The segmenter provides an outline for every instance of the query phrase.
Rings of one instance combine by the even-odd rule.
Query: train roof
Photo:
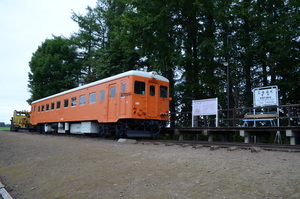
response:
[[[68,90],[52,95],[38,100],[32,102],[32,104],[58,96],[72,92],[92,86],[109,81],[111,80],[120,78],[126,76],[132,75],[139,76],[143,77],[156,79],[162,81],[168,82],[170,81],[166,78],[162,76],[157,74],[157,72],[153,71],[149,72],[132,70],[122,73],[106,78],[81,86]]]

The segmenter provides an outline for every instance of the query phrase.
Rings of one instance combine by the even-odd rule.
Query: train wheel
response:
[[[101,137],[105,138],[110,137],[112,136],[110,128],[110,126],[106,124],[101,124],[99,127],[99,133],[98,133]]]
[[[44,129],[44,125],[42,124],[38,124],[36,128],[37,132],[39,132],[41,134],[45,132]]]
[[[119,138],[126,138],[127,136],[126,137],[127,132],[126,125],[122,123],[118,122],[115,126],[115,135]]]

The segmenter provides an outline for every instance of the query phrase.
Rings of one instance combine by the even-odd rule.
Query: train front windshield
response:
[[[134,92],[135,94],[144,95],[146,94],[146,83],[141,81],[135,81],[134,86]],[[160,89],[160,97],[163,98],[168,98],[168,87],[166,86],[162,86],[161,84]],[[150,96],[155,96],[155,86],[151,85],[153,86],[150,86],[149,93]]]
[[[164,86],[160,86],[160,97],[163,98],[168,98],[168,87]]]

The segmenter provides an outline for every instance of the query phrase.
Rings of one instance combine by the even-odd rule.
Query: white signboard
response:
[[[212,99],[197,100],[193,100],[192,103],[192,127],[194,127],[194,117],[197,116],[212,115],[216,115],[216,127],[218,127],[218,98],[210,98]]]
[[[253,106],[256,107],[260,107],[269,106],[278,105],[278,87],[276,86],[271,86],[267,87],[262,87],[253,89]]]
[[[217,115],[217,111],[218,102],[217,98],[213,98],[211,99],[197,100],[193,100],[192,111],[193,116],[210,115]]]

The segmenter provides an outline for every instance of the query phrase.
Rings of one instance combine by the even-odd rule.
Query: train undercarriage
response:
[[[59,133],[82,134],[97,134],[103,137],[111,137],[115,136],[120,138],[133,137],[154,137],[158,136],[161,130],[165,126],[166,122],[165,121],[153,120],[128,119],[127,119],[123,119],[115,123],[99,123],[96,121],[69,122],[48,123],[44,124],[37,124],[37,131],[41,133],[49,133],[54,132]]]

